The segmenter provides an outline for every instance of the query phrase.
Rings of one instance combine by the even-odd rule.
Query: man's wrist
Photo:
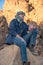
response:
[[[17,33],[16,37],[20,37]]]

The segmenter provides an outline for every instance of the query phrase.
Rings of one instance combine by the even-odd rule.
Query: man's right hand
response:
[[[21,36],[17,34],[16,37],[20,37]]]
[[[26,42],[21,36],[17,34],[16,37],[20,38],[22,41]]]

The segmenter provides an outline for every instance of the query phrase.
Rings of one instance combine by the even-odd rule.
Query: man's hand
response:
[[[16,37],[20,38],[22,41],[26,42],[20,35],[16,35]]]
[[[17,34],[16,37],[20,37],[21,36]]]
[[[33,25],[29,25],[29,31],[31,31],[35,28],[34,27]]]

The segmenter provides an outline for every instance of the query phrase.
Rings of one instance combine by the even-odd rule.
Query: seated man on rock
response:
[[[30,62],[28,61],[26,47],[29,46],[27,47],[31,46],[35,46],[36,39],[37,33],[37,28],[33,28],[35,27],[31,24],[29,26],[24,22],[24,18],[25,14],[23,11],[19,11],[19,13],[18,11],[15,17],[16,18],[12,20],[9,26],[9,33],[6,39],[6,43],[10,45],[11,44],[18,45],[16,46],[20,47],[20,52],[23,64],[24,65],[30,65]],[[29,33],[28,31],[29,29]],[[33,43],[33,41],[34,41],[34,42]]]

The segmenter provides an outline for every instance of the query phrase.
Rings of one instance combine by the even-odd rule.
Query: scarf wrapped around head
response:
[[[23,20],[19,15],[21,14],[25,16],[25,13],[23,11],[19,11],[19,13],[18,11],[15,17],[18,21],[20,23],[24,22],[23,21]]]

